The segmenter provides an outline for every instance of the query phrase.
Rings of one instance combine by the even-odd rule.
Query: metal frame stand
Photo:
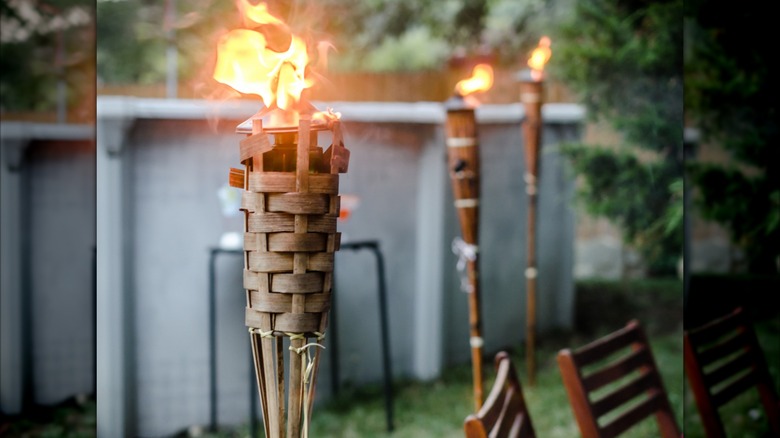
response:
[[[393,399],[391,361],[389,351],[389,343],[384,259],[378,241],[342,242],[340,250],[355,250],[368,249],[375,255],[377,266],[378,294],[380,317],[380,330],[382,351],[384,382],[384,391],[387,427],[388,432],[392,432],[394,428],[393,421]],[[219,254],[227,254],[242,255],[244,250],[236,249],[211,248],[209,260],[209,393],[210,400],[209,409],[210,416],[209,427],[211,431],[216,431],[217,425],[217,409],[216,372],[217,368],[216,353],[216,259]],[[332,382],[334,395],[338,390],[339,375],[338,370],[338,349],[336,325],[336,317],[331,316],[331,328],[332,336],[329,337],[332,351],[331,360]],[[256,390],[250,390],[250,437],[256,437],[258,432],[257,403],[257,394]],[[249,355],[250,364],[249,369],[249,380],[254,388],[255,377],[253,357]],[[335,305],[335,301],[330,314],[334,315]],[[331,298],[335,300],[334,292]]]
[[[93,394],[97,400],[97,332],[98,334],[97,325],[97,250],[96,245],[92,245],[91,250],[91,271],[92,275],[91,282],[92,304],[92,330],[93,340],[92,344],[93,348],[92,361],[94,371],[92,375],[93,390]]]
[[[393,401],[392,374],[389,347],[386,289],[384,259],[378,241],[374,240],[365,241],[347,242],[341,244],[339,249],[358,251],[362,249],[368,249],[375,255],[377,265],[378,293],[380,320],[380,331],[382,351],[384,382],[384,392],[387,428],[388,433],[394,430],[393,417]],[[331,381],[334,394],[338,392],[339,381],[338,366],[338,346],[336,332],[336,317],[331,317],[331,329],[334,334],[331,338],[331,347],[333,351],[331,358]],[[333,301],[337,295],[334,291],[331,297]],[[335,300],[331,310],[332,315],[335,307]]]
[[[217,426],[217,392],[216,388],[217,384],[216,372],[217,368],[216,355],[216,259],[219,254],[226,254],[243,255],[243,250],[239,249],[234,250],[219,248],[211,248],[209,262],[209,377],[209,393],[210,397],[209,410],[210,414],[209,429],[216,432]],[[255,378],[254,369],[254,361],[251,353],[249,356],[249,377],[252,384],[250,391],[250,437],[256,437],[258,429],[256,412],[257,408],[257,393],[254,388],[254,382]]]

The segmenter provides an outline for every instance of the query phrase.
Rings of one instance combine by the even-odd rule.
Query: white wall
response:
[[[229,167],[238,167],[238,141],[234,126],[257,111],[250,102],[212,112],[209,103],[196,101],[161,101],[104,97],[98,104],[100,117],[129,121],[120,157],[127,174],[120,217],[100,216],[98,227],[121,223],[128,278],[120,290],[101,290],[106,308],[129,301],[128,338],[133,345],[125,351],[129,380],[123,400],[133,400],[126,422],[136,436],[161,436],[208,422],[208,254],[222,233],[238,225],[222,217],[216,192],[227,180]],[[463,361],[468,352],[464,296],[458,291],[450,245],[456,231],[445,165],[446,153],[443,141],[444,110],[438,103],[400,104],[329,104],[343,114],[346,146],[351,150],[350,172],[341,176],[341,193],[359,196],[360,205],[341,227],[345,242],[376,238],[385,256],[392,363],[395,376],[434,378],[444,365]],[[485,171],[482,250],[484,311],[492,316],[485,325],[487,353],[507,343],[517,345],[523,338],[524,308],[521,304],[525,213],[520,127],[522,110],[518,104],[479,108]],[[560,140],[577,138],[582,112],[574,106],[546,107],[545,148],[542,164],[540,216],[555,219],[540,222],[539,258],[540,276],[539,320],[541,329],[571,325],[573,246],[573,213],[568,205],[571,183],[552,146]],[[336,334],[339,345],[339,367],[342,383],[380,382],[382,378],[375,263],[369,252],[340,251],[336,260]],[[217,266],[217,312],[219,421],[227,425],[245,421],[249,392],[255,388],[247,370],[249,349],[244,324],[240,258],[222,255]],[[326,350],[318,382],[318,398],[329,397],[331,350]],[[327,146],[327,136],[323,134],[319,143]],[[123,335],[117,331],[115,342],[122,342]],[[111,425],[119,430],[127,425]]]
[[[95,243],[95,154],[92,127],[83,125],[49,124],[21,122],[2,122],[0,129],[0,201],[2,213],[0,236],[0,276],[2,287],[0,295],[0,359],[0,411],[5,414],[18,414],[24,406],[56,404],[70,397],[94,392],[95,358],[93,286],[93,250]]]

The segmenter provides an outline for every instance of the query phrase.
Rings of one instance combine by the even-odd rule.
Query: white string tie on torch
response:
[[[528,172],[525,172],[524,177],[526,184],[526,191],[528,195],[537,195],[537,181],[535,176]]]
[[[472,137],[451,137],[446,140],[447,146],[453,148],[470,147],[476,145],[476,139]]]
[[[312,342],[296,348],[290,345],[288,349],[301,356],[303,383],[303,393],[304,397],[303,404],[303,419],[302,438],[308,438],[308,418],[309,394],[308,387],[315,362],[311,358],[309,349],[313,347],[326,348],[317,342]],[[291,341],[296,340],[306,340],[304,333],[284,333],[289,337]],[[315,332],[318,341],[324,340],[325,334],[320,332]]]
[[[474,287],[468,282],[468,275],[466,271],[466,265],[468,261],[476,261],[477,257],[478,249],[477,245],[466,243],[461,237],[456,237],[452,243],[452,252],[457,255],[458,259],[456,267],[460,275],[461,285],[461,290],[466,293],[474,293]]]
[[[541,101],[540,97],[538,93],[521,93],[520,100],[524,103],[537,103]]]
[[[479,199],[473,198],[467,198],[465,199],[458,199],[454,201],[454,204],[456,208],[474,208],[479,206]]]
[[[249,328],[248,330],[250,334],[258,334],[263,338],[272,338],[276,337],[273,334],[273,330],[265,331],[261,329],[257,328]]]

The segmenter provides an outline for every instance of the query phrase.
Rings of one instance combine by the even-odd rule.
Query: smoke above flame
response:
[[[231,87],[240,93],[259,95],[266,107],[270,108],[275,106],[286,111],[295,111],[303,90],[312,86],[314,82],[305,76],[309,60],[306,43],[300,36],[292,34],[284,21],[270,14],[265,3],[253,5],[246,0],[239,0],[238,6],[246,28],[230,30],[220,38],[217,49],[217,59],[213,75],[215,80]],[[270,32],[261,32],[255,29],[264,25]],[[279,51],[280,40],[286,48]],[[289,47],[285,45],[289,36]],[[275,37],[272,41],[269,35]]]
[[[459,95],[464,96],[477,92],[481,92],[489,90],[492,86],[493,82],[493,70],[491,66],[487,64],[478,64],[473,68],[471,77],[459,81],[456,85],[455,90]]]
[[[330,107],[325,111],[321,111],[317,112],[312,115],[312,122],[315,123],[328,124],[341,119],[341,113],[335,111]]]

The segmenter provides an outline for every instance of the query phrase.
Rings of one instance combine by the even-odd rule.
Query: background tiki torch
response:
[[[343,145],[339,115],[332,112],[319,112],[301,95],[311,82],[303,77],[309,66],[307,44],[277,18],[269,14],[264,3],[254,5],[247,2],[240,4],[248,28],[234,29],[220,39],[214,78],[240,92],[260,95],[267,108],[238,127],[237,132],[248,136],[240,142],[240,160],[245,169],[230,169],[230,185],[243,189],[241,208],[244,212],[244,287],[246,291],[245,323],[248,327],[263,415],[266,437],[306,438],[315,392],[317,371],[331,303],[335,251],[339,250],[340,234],[336,231],[339,212],[339,174],[347,172],[349,152]],[[318,144],[318,133],[326,130],[332,132],[332,143],[325,152]],[[267,34],[288,36],[279,40],[290,42],[277,48],[265,44]],[[257,30],[259,25],[267,26],[263,32]],[[263,123],[263,115],[268,115],[268,123]]]
[[[525,117],[522,126],[526,167],[524,178],[528,200],[527,233],[527,266],[525,270],[526,284],[526,308],[527,312],[526,321],[527,326],[526,335],[526,363],[530,385],[535,383],[536,368],[535,353],[536,327],[536,298],[538,273],[536,255],[536,211],[538,196],[539,160],[539,150],[541,143],[543,91],[544,66],[551,56],[550,41],[549,37],[542,37],[537,48],[533,52],[528,62],[529,68],[521,70],[518,77],[520,85],[520,99],[524,107]]]
[[[493,81],[492,69],[489,65],[481,64],[475,67],[471,78],[459,82],[456,86],[455,94],[445,104],[447,112],[446,125],[446,141],[448,156],[448,166],[454,197],[454,203],[460,223],[462,238],[456,238],[453,244],[453,249],[459,257],[458,268],[461,274],[461,288],[468,295],[470,338],[475,412],[479,410],[483,401],[482,356],[483,339],[481,333],[478,256],[479,202],[480,198],[480,165],[477,128],[475,118],[475,108],[479,103],[470,95],[475,92],[489,89]]]

